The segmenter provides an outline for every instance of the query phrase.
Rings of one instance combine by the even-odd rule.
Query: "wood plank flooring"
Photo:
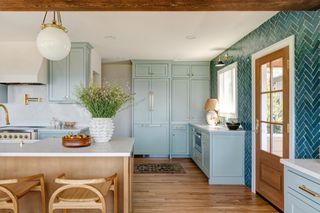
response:
[[[187,174],[134,174],[133,181],[133,213],[140,213],[196,213],[237,213],[250,212],[254,213],[267,212],[279,212],[258,196],[250,192],[248,188],[244,186],[208,185],[206,177],[190,159],[175,159],[171,161],[181,163]],[[134,163],[143,162],[170,162],[166,159],[154,159],[136,158]]]

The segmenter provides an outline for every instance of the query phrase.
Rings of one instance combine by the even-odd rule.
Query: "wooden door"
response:
[[[283,167],[280,163],[280,158],[289,158],[289,65],[289,47],[286,47],[256,60],[256,66],[255,70],[256,74],[256,122],[256,191],[280,209],[283,210],[284,202]]]

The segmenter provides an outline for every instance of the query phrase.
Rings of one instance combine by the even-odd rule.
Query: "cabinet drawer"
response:
[[[292,213],[319,213],[320,211],[320,206],[316,204],[313,204],[309,202],[305,202],[305,200],[299,194],[292,190],[288,190],[286,199],[285,208],[285,212]]]
[[[173,130],[187,130],[188,124],[173,124],[172,127]]]
[[[191,73],[192,77],[205,78],[209,78],[210,76],[210,67],[206,65],[192,65],[191,68]]]
[[[314,202],[320,205],[320,183],[307,178],[296,172],[292,170],[288,169],[287,171],[287,175],[286,179],[288,188],[293,190]]]

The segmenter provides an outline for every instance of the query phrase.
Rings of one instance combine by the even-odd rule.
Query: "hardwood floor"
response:
[[[278,212],[266,202],[258,196],[250,192],[250,190],[244,186],[208,185],[206,177],[190,159],[174,159],[173,162],[179,162],[185,170],[187,174],[134,174],[133,183],[133,212],[136,213],[191,213],[216,213],[214,212],[225,213],[230,212],[235,213],[252,212],[256,213],[265,212]],[[134,163],[143,162],[167,162],[170,160],[136,158]]]

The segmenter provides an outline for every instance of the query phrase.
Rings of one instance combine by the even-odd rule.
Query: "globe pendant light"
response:
[[[60,12],[53,11],[53,19],[52,23],[45,23],[46,17],[48,12],[46,12],[43,21],[41,25],[41,30],[38,35],[36,41],[38,49],[41,55],[49,60],[56,61],[64,59],[70,52],[71,48],[71,43],[70,39],[67,34],[67,30],[62,24]],[[57,15],[57,20],[56,18]]]

